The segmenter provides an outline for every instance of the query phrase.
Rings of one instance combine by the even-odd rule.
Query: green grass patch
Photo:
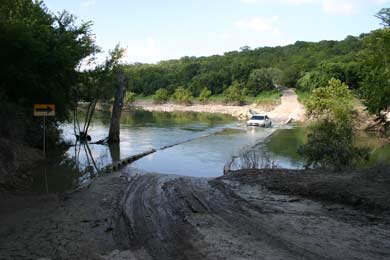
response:
[[[306,104],[311,95],[311,93],[307,91],[302,91],[296,90],[296,93],[298,97],[298,101],[304,105],[306,106]]]
[[[214,95],[210,97],[209,102],[211,103],[215,103],[220,104],[224,103],[224,102],[226,98],[223,94],[218,94],[220,95]]]
[[[138,95],[135,97],[135,101],[153,101],[153,95],[148,96]]]
[[[278,104],[280,103],[280,99],[282,94],[279,91],[275,90],[271,90],[269,91],[265,91],[261,92],[258,96],[252,99],[252,103],[263,104]]]

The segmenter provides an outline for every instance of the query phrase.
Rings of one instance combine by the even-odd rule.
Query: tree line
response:
[[[226,94],[231,86],[239,86],[243,95],[248,96],[255,96],[265,90],[271,90],[278,86],[294,87],[301,91],[310,92],[316,88],[326,86],[330,79],[334,78],[341,81],[363,99],[371,112],[376,113],[387,109],[390,102],[389,82],[390,34],[389,23],[390,9],[383,9],[376,15],[382,22],[383,28],[356,36],[347,36],[344,40],[336,41],[305,42],[301,41],[282,47],[264,47],[253,49],[244,46],[238,51],[228,52],[222,55],[217,55],[206,57],[185,57],[178,59],[163,61],[156,64],[145,64],[137,63],[125,66],[125,70],[130,80],[129,89],[136,94],[146,96],[153,95],[160,89],[164,89],[169,95],[173,95],[178,88],[187,90],[192,96],[199,97],[203,90],[210,91],[212,95]]]
[[[0,7],[0,94],[2,123],[0,127],[0,136],[8,138],[21,139],[34,146],[40,146],[40,138],[41,121],[32,117],[32,104],[37,103],[56,103],[56,118],[47,122],[55,136],[57,123],[71,118],[80,100],[91,103],[91,113],[96,102],[112,100],[119,86],[118,71],[124,71],[128,91],[145,96],[154,95],[161,96],[163,101],[172,94],[179,101],[185,103],[193,96],[205,101],[212,95],[224,94],[229,101],[241,101],[243,96],[256,96],[266,90],[270,91],[279,86],[294,87],[302,91],[308,91],[325,86],[331,78],[339,79],[364,100],[370,111],[379,115],[381,111],[388,109],[390,101],[390,30],[389,26],[390,9],[383,9],[377,15],[384,27],[359,36],[348,36],[343,41],[299,42],[283,47],[266,47],[253,49],[246,47],[220,55],[205,57],[185,57],[175,60],[162,61],[157,64],[130,64],[124,65],[119,62],[123,50],[118,47],[111,51],[105,62],[90,70],[81,70],[80,65],[93,59],[100,50],[94,41],[94,36],[91,30],[91,22],[78,23],[73,15],[65,11],[55,14],[49,11],[42,1],[20,0],[3,0]]]

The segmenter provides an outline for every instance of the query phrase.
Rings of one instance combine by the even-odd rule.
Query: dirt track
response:
[[[243,184],[233,176],[214,180],[153,174],[136,177],[132,182],[130,191],[125,202],[123,218],[128,225],[124,230],[130,229],[129,243],[135,248],[143,248],[155,259],[377,259],[390,259],[390,227],[388,222],[382,220],[372,221],[361,212],[336,205],[325,205],[302,198],[273,194],[255,183]]]
[[[275,173],[264,175],[243,174],[229,175],[216,179],[196,178],[157,174],[138,174],[124,169],[121,173],[100,177],[87,189],[66,196],[37,198],[31,197],[22,205],[15,203],[19,198],[9,198],[1,201],[1,209],[8,209],[0,213],[0,259],[105,259],[292,259],[373,259],[378,260],[390,258],[390,218],[387,210],[373,214],[344,205],[328,202],[318,202],[282,192],[277,193],[271,192],[264,188]],[[272,184],[274,188],[287,186],[294,178],[290,177],[286,183],[280,178]]]

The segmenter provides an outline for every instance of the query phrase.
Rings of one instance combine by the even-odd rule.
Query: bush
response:
[[[203,104],[207,103],[209,100],[211,96],[211,91],[206,88],[203,88],[199,96],[199,101]]]
[[[239,105],[242,105],[244,102],[244,96],[242,93],[240,84],[236,81],[234,82],[233,82],[231,86],[224,91],[224,95],[225,99],[224,98],[225,103],[231,103]]]
[[[178,87],[175,91],[173,95],[173,100],[174,98],[175,103],[179,104],[183,104],[187,105],[191,104],[192,96],[192,95],[189,89],[185,89],[184,87]]]
[[[156,104],[161,104],[166,103],[169,99],[168,91],[165,89],[161,88],[156,91],[154,96],[153,98],[153,102]]]
[[[308,116],[318,119],[337,120],[350,120],[353,113],[353,98],[352,94],[347,85],[343,83],[339,80],[332,78],[326,87],[320,87],[312,91],[312,95],[308,99],[306,103],[307,112]]]
[[[353,143],[354,139],[354,130],[351,124],[346,121],[340,121],[336,122],[327,120],[322,120],[311,126],[310,133],[308,136],[308,142],[304,145],[303,145],[298,149],[298,153],[306,159],[306,165],[309,167],[315,167],[330,168],[336,170],[346,168],[362,160],[368,160],[369,156],[368,148],[361,148],[355,147]]]
[[[303,75],[297,82],[298,89],[302,91],[311,91],[317,88],[326,86],[326,84],[329,80],[330,78],[325,74],[319,71],[315,70],[315,71],[308,72]]]
[[[302,155],[306,160],[307,166],[316,167],[332,168],[338,170],[346,168],[363,159],[368,159],[368,149],[364,148],[358,148],[354,146],[354,141],[355,133],[353,125],[354,113],[352,101],[353,97],[347,85],[336,79],[331,79],[326,87],[321,87],[314,90],[311,96],[306,101],[307,114],[318,121],[311,127],[307,143],[299,148],[298,153]]]
[[[136,94],[133,92],[127,92],[125,96],[124,100],[127,105],[132,105],[135,101]]]

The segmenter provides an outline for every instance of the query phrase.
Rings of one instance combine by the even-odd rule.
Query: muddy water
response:
[[[282,129],[276,132],[268,139],[264,143],[260,143],[257,147],[257,150],[262,150],[268,152],[276,163],[281,168],[301,168],[304,164],[303,158],[297,153],[298,147],[306,142],[308,133],[307,128],[301,126],[297,126],[289,129]],[[355,143],[357,146],[369,148],[370,154],[370,158],[368,162],[363,163],[360,167],[367,167],[375,164],[386,163],[390,162],[390,144],[383,144],[374,132],[362,132],[357,132]]]
[[[103,167],[113,162],[154,148],[158,151],[137,161],[128,167],[144,171],[202,177],[212,177],[221,176],[225,165],[229,163],[235,157],[242,158],[242,154],[247,153],[244,160],[236,160],[231,169],[246,167],[257,167],[302,168],[304,164],[303,159],[296,153],[297,147],[305,142],[306,130],[301,127],[291,127],[286,129],[278,127],[270,129],[258,128],[248,128],[242,123],[227,115],[185,112],[174,113],[158,112],[134,111],[124,113],[121,119],[121,144],[111,146],[94,144],[72,146],[64,151],[47,151],[50,156],[47,163],[34,169],[32,189],[39,192],[59,192],[71,189],[95,177]],[[89,132],[93,142],[107,137],[111,114],[99,112],[94,118]],[[376,138],[370,135],[362,135],[357,139],[360,144],[368,144],[371,148],[373,161],[384,160],[390,161],[390,146],[381,147]],[[65,124],[61,126],[63,133],[63,140],[74,145],[75,141],[72,124]],[[158,149],[163,147],[172,145],[182,143],[163,150]]]
[[[254,145],[258,142],[264,139],[276,130],[269,128],[246,128],[246,126],[226,125],[224,130],[215,133],[168,149],[157,152],[141,159],[132,164],[131,167],[151,172],[175,174],[198,177],[214,177],[221,176],[225,165],[231,160],[232,156],[238,155],[242,151]]]
[[[160,172],[181,173],[190,175],[211,177],[221,175],[223,166],[231,155],[230,153],[256,139],[249,134],[247,139],[242,139],[237,136],[245,136],[242,129],[237,126],[238,122],[231,116],[215,114],[183,112],[177,113],[135,111],[123,113],[121,120],[121,143],[113,146],[93,144],[72,146],[65,151],[48,151],[49,156],[47,164],[38,167],[34,170],[33,190],[43,192],[58,192],[72,189],[96,176],[100,169],[113,162],[151,149],[155,149],[189,140],[196,140],[200,138],[199,142],[183,144],[183,148],[173,147],[160,152],[136,166],[142,170],[150,170],[151,165]],[[94,116],[89,133],[92,138],[92,142],[100,140],[107,137],[111,114],[100,112]],[[69,123],[61,126],[63,133],[63,140],[71,144],[75,144],[75,138],[73,130],[73,125]],[[180,165],[187,165],[187,167],[172,168],[175,161]],[[203,169],[198,172],[187,170],[191,169]],[[191,150],[196,152],[197,156],[193,157]],[[224,145],[228,140],[233,140],[228,144]],[[229,149],[224,149],[225,145],[229,145]],[[167,162],[166,157],[172,159]],[[234,130],[223,130],[226,128]]]

